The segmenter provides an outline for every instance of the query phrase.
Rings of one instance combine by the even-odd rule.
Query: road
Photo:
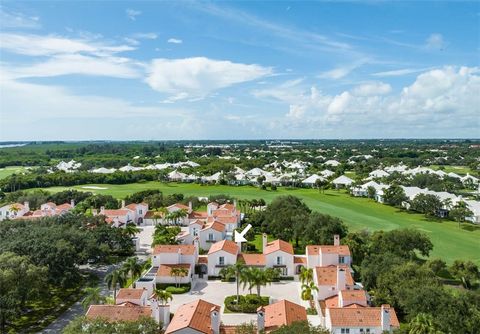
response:
[[[68,325],[68,323],[78,316],[83,315],[84,311],[81,304],[82,298],[76,302],[66,311],[54,321],[47,327],[38,333],[47,334],[61,333],[64,328]],[[99,277],[99,286],[101,287],[101,291],[102,295],[106,296],[110,293],[104,281],[104,277],[119,265],[97,266],[86,269],[95,274]]]

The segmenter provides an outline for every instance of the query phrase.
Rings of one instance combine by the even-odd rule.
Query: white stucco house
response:
[[[281,272],[281,276],[292,276],[295,274],[294,259],[294,255],[293,246],[289,243],[285,241],[279,239],[271,242],[267,242],[267,234],[262,235],[263,254],[265,257],[265,267],[270,268],[278,268]]]
[[[332,180],[332,183],[337,189],[342,188],[346,188],[350,186],[354,181],[348,177],[344,175],[342,175],[336,178],[337,179]]]
[[[0,221],[7,219],[14,219],[18,217],[21,217],[30,211],[29,204],[28,202],[24,202],[24,204],[17,203],[13,203],[5,205],[1,207],[0,208]]]
[[[208,275],[213,276],[219,276],[221,270],[226,267],[230,265],[234,265],[237,261],[237,257],[239,252],[239,248],[237,244],[230,240],[224,240],[213,244],[210,248],[208,255]]]
[[[310,245],[306,247],[306,251],[307,267],[310,268],[320,267],[334,265],[346,265],[351,266],[352,260],[351,253],[347,245],[340,245],[340,239],[339,235],[334,235],[334,245]]]

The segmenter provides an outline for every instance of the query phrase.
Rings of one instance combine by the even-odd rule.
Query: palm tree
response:
[[[179,286],[178,278],[183,277],[187,276],[188,272],[189,271],[185,268],[176,267],[171,269],[170,275],[175,278],[176,286],[176,287],[180,287]]]
[[[105,303],[106,299],[105,296],[101,295],[101,288],[99,287],[86,287],[85,290],[86,295],[82,302],[81,302],[84,309],[85,311],[90,305],[95,304],[101,304]]]
[[[312,304],[311,302],[313,298],[313,291],[318,291],[318,288],[313,281],[310,281],[310,282],[306,284],[302,284],[302,289],[301,296],[302,300],[309,301],[311,305]]]
[[[117,269],[112,271],[105,276],[105,281],[107,284],[108,289],[111,290],[113,287],[114,293],[114,302],[116,305],[116,299],[117,283],[120,287],[120,288],[124,286],[126,282],[125,271],[120,269]]]
[[[132,279],[133,280],[141,275],[143,270],[143,265],[139,262],[137,257],[129,257],[124,263],[122,269],[128,274],[129,274]]]
[[[165,290],[155,288],[153,292],[153,295],[160,301],[161,305],[165,305],[169,302],[167,301],[173,300],[172,294],[169,292]]]
[[[168,210],[164,207],[160,208],[154,212],[153,217],[156,226],[158,224],[158,220],[164,218],[165,220],[168,214]]]
[[[250,294],[252,294],[252,286],[250,285],[252,273],[252,267],[246,267],[245,270],[243,270],[240,276],[240,283],[242,283],[242,288],[245,289],[248,285],[249,293]]]
[[[128,223],[123,230],[123,233],[128,236],[130,237],[134,237],[135,235],[141,231],[136,225],[132,223]]]
[[[251,272],[250,283],[251,288],[256,287],[257,291],[257,295],[260,296],[262,286],[266,286],[269,281],[265,271],[257,268],[252,268]]]
[[[302,284],[305,283],[309,284],[309,283],[313,281],[313,270],[312,268],[308,268],[302,267],[300,273],[300,279]]]
[[[409,334],[441,334],[442,332],[437,329],[436,326],[433,321],[433,317],[431,315],[423,313],[419,313],[416,317],[411,320],[409,324]]]
[[[231,277],[235,277],[236,283],[237,299],[237,303],[239,303],[239,289],[240,281],[242,274],[246,267],[245,266],[242,262],[237,262],[233,265],[231,265],[224,268],[220,271],[220,275],[225,277],[224,278],[228,281]]]

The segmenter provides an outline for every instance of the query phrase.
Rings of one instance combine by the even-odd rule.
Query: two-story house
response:
[[[239,248],[237,244],[230,240],[224,240],[213,244],[210,248],[208,255],[208,275],[213,276],[219,276],[221,269],[225,267],[230,265],[234,265],[237,261],[237,257],[239,252]]]

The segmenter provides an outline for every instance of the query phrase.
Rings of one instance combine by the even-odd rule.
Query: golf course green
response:
[[[430,238],[434,245],[430,258],[440,258],[450,263],[457,259],[471,260],[480,265],[480,226],[465,223],[460,226],[454,222],[442,220],[427,220],[423,215],[405,212],[389,206],[377,203],[370,199],[349,196],[345,191],[327,190],[323,193],[313,189],[289,189],[280,187],[275,191],[269,191],[250,186],[238,186],[204,185],[181,183],[146,182],[142,183],[120,185],[100,184],[81,185],[70,187],[42,188],[53,193],[67,189],[75,189],[100,194],[111,195],[120,199],[132,193],[147,189],[159,189],[164,194],[181,193],[187,196],[206,196],[218,194],[228,194],[239,199],[258,199],[262,198],[268,203],[277,196],[286,195],[293,195],[302,199],[313,210],[341,218],[348,226],[351,231],[366,229],[373,231],[378,230],[390,230],[400,228],[414,228],[425,232]]]

